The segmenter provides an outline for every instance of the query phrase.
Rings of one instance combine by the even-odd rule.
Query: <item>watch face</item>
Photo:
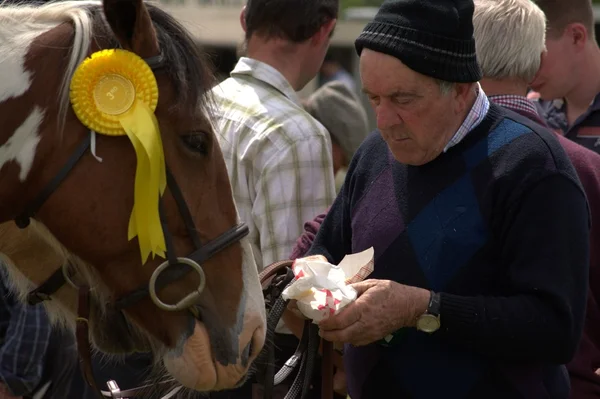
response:
[[[424,332],[430,333],[434,332],[438,330],[440,326],[440,322],[438,317],[430,314],[424,314],[418,319],[417,324],[417,329]]]

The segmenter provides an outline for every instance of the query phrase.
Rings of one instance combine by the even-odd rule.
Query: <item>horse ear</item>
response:
[[[146,58],[158,55],[160,51],[156,33],[148,11],[143,0],[103,0],[104,13],[109,24],[113,32],[124,49],[131,51],[143,58]]]

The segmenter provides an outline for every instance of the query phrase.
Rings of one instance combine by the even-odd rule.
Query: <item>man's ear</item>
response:
[[[324,41],[330,39],[333,34],[336,25],[337,19],[331,19],[322,25],[318,31],[314,34],[310,40],[312,45],[318,45]]]
[[[530,84],[536,80],[540,72],[543,68],[545,64],[547,56],[547,50],[544,49],[540,55],[540,65],[536,73],[533,78],[530,82],[527,82]]]
[[[566,33],[570,35],[571,43],[578,49],[583,49],[586,44],[588,40],[591,36],[584,25],[580,23],[572,23],[566,27]]]
[[[453,96],[455,100],[455,112],[460,113],[464,112],[471,104],[472,94],[475,90],[477,86],[473,83],[454,83],[451,91],[449,95]]]
[[[246,18],[246,6],[244,6],[241,11],[240,16],[240,23],[243,30],[245,32],[247,31]]]

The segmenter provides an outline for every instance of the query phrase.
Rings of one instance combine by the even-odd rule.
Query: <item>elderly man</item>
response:
[[[319,323],[322,338],[345,344],[344,362],[351,399],[390,397],[415,398],[566,398],[568,379],[560,365],[571,360],[581,337],[587,290],[589,255],[589,217],[585,195],[572,165],[553,133],[490,102],[478,84],[481,74],[475,53],[472,22],[473,8],[472,0],[386,0],[356,41],[363,91],[367,93],[377,117],[378,131],[368,137],[355,155],[341,191],[325,219],[308,254],[324,254],[332,264],[340,262],[344,255],[375,247],[375,270],[367,281],[353,285],[360,297],[338,314]]]
[[[540,67],[545,48],[546,21],[544,13],[536,4],[529,0],[476,0],[473,20],[477,54],[484,77],[481,81],[481,85],[491,100],[539,123],[545,123],[537,113],[534,103],[526,98],[528,84],[535,76]],[[590,282],[584,329],[582,341],[574,358],[568,367],[571,378],[571,399],[590,399],[600,397],[600,376],[595,372],[600,366],[600,276],[600,155],[579,145],[563,136],[557,136],[576,169],[587,196],[592,216],[592,228],[590,238]],[[495,40],[502,36],[502,41]]]

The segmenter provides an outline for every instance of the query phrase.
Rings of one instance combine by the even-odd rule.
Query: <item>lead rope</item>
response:
[[[256,364],[266,364],[263,383],[264,389],[264,399],[272,399],[273,387],[284,381],[299,364],[299,370],[291,386],[284,399],[304,399],[309,392],[320,341],[318,333],[318,327],[310,321],[306,321],[301,339],[295,352],[275,375],[274,356],[274,345],[275,329],[289,302],[282,297],[281,293],[292,283],[295,278],[291,269],[286,268],[286,274],[282,276],[276,276],[267,295],[273,304],[268,314],[267,321],[266,346],[256,360]],[[282,285],[286,287],[281,289]]]

